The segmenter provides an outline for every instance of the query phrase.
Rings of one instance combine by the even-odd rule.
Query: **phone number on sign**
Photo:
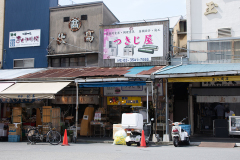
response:
[[[115,59],[115,63],[121,63],[136,62],[150,62],[151,60],[151,58],[117,58],[119,59]]]

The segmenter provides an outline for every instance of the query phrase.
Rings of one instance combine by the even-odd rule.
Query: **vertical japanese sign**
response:
[[[41,30],[39,29],[37,30],[30,30],[20,31],[10,32],[9,35],[9,48],[24,47],[40,46],[40,40]]]
[[[132,27],[124,28],[104,29],[104,49],[103,47],[104,52],[103,59],[115,59],[115,63],[139,62],[147,62],[151,61],[151,57],[162,57],[163,55],[163,25],[152,25],[150,26]]]

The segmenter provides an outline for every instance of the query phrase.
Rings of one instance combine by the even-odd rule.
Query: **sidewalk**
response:
[[[210,136],[206,137],[205,135],[205,137],[201,135],[195,135],[191,137],[191,141],[190,145],[195,146],[201,145],[199,144],[202,142],[214,142],[231,143],[236,143],[236,146],[240,146],[240,137],[234,138],[223,138]],[[114,139],[113,141],[112,137],[78,137],[77,143],[106,143],[113,144]],[[173,145],[173,143],[172,141],[168,142],[161,142],[163,141],[157,142],[151,142],[150,140],[150,145]]]

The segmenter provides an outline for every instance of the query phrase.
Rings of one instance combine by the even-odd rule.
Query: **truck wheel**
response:
[[[173,143],[176,148],[177,146],[178,148],[179,144],[178,138],[174,138]]]
[[[131,143],[130,142],[126,142],[127,147],[128,146],[131,146]]]
[[[137,142],[137,146],[140,146],[140,142]]]

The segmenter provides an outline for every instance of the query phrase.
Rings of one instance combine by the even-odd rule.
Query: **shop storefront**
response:
[[[60,120],[60,115],[61,113],[60,108],[54,108],[50,105],[49,100],[54,99],[56,94],[61,90],[70,84],[70,82],[39,82],[33,83],[15,83],[10,86],[1,92],[0,91],[1,111],[1,130],[4,130],[2,134],[2,138],[7,141],[20,141],[26,139],[28,129],[32,126],[32,127],[43,126],[42,131],[47,133],[50,127],[55,127],[59,132],[61,127]],[[49,124],[50,123],[53,125],[49,126]]]
[[[229,124],[228,117],[230,113],[235,116],[239,115],[240,108],[238,107],[239,103],[239,84],[240,78],[238,74],[239,64],[233,64],[198,64],[186,65],[170,66],[163,69],[156,73],[155,78],[167,78],[169,85],[169,99],[171,98],[173,101],[173,120],[176,121],[180,120],[179,115],[187,117],[189,119],[184,123],[189,123],[191,126],[191,134],[199,134],[203,136],[209,135],[219,137],[228,137],[230,134],[229,130],[231,129]],[[229,109],[231,111],[225,116],[225,112]],[[219,114],[218,108],[223,109]],[[233,129],[238,130],[236,129],[234,125]]]

